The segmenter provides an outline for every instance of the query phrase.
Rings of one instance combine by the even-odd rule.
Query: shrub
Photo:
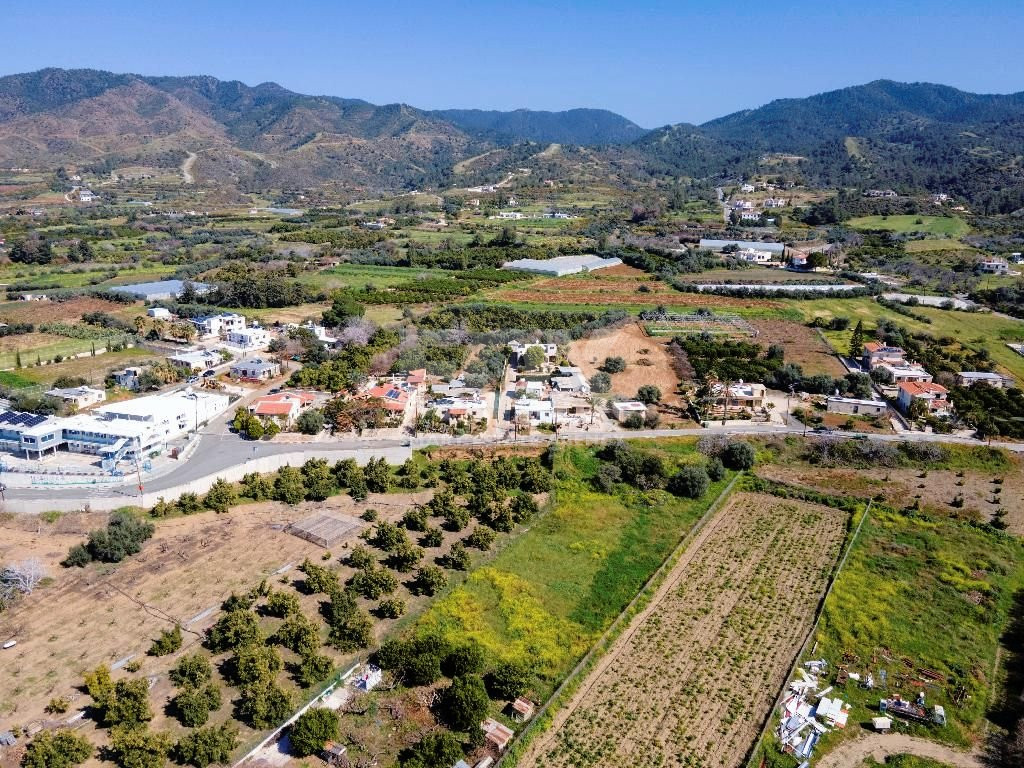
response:
[[[613,374],[623,372],[627,366],[625,359],[620,356],[610,356],[605,358],[600,370],[608,374]]]
[[[292,505],[298,504],[306,498],[306,492],[303,477],[299,469],[286,465],[278,470],[274,483],[274,499]]]
[[[22,768],[70,768],[87,760],[93,755],[93,747],[88,740],[66,729],[61,729],[54,731],[40,731],[27,746],[21,761]]]
[[[239,743],[237,727],[230,724],[197,729],[183,737],[176,746],[174,751],[176,759],[182,763],[200,768],[205,768],[212,764],[228,764],[232,753]]]
[[[297,668],[295,680],[303,687],[307,688],[325,680],[334,672],[333,660],[328,656],[312,653],[303,656]]]
[[[735,470],[748,470],[754,466],[756,455],[753,446],[748,443],[741,441],[730,443],[723,451],[721,455],[721,459],[724,465],[729,468]]]
[[[350,582],[352,589],[358,594],[368,599],[377,599],[384,595],[393,593],[398,586],[398,582],[394,575],[384,568],[372,567],[356,572]]]
[[[592,376],[589,381],[591,391],[596,394],[602,394],[610,391],[612,383],[611,378],[607,372],[599,371]]]
[[[157,640],[154,641],[147,653],[152,656],[164,656],[173,653],[181,648],[183,640],[180,625],[176,625],[172,630],[163,630]]]
[[[528,686],[530,674],[528,669],[522,665],[512,662],[505,662],[499,665],[486,676],[487,686],[496,699],[512,700],[522,695]]]
[[[431,565],[427,565],[418,570],[411,588],[414,594],[432,596],[442,589],[447,585],[447,577],[442,569],[436,566]]]
[[[485,551],[490,549],[496,537],[495,531],[481,526],[477,526],[465,539],[465,543],[469,546]]]
[[[172,746],[171,737],[164,733],[155,733],[144,728],[120,726],[111,730],[110,753],[116,762],[124,768],[163,768]]]
[[[236,501],[236,494],[233,486],[222,478],[217,478],[203,499],[203,505],[209,509],[219,513],[226,513]]]
[[[420,545],[424,547],[435,548],[440,546],[443,542],[443,532],[438,528],[428,526],[419,540]]]
[[[405,605],[404,601],[398,598],[392,598],[381,601],[376,610],[377,615],[386,619],[395,619],[404,614],[405,609]]]
[[[249,611],[238,610],[225,613],[207,632],[206,645],[216,653],[234,649],[243,645],[262,642],[263,638],[255,615]]]
[[[660,402],[662,395],[661,389],[654,385],[642,385],[637,392],[636,399],[648,405],[652,405]]]
[[[278,591],[271,594],[268,598],[264,610],[267,615],[279,618],[283,618],[300,612],[301,608],[299,600],[295,593]]]
[[[450,685],[441,691],[438,700],[438,710],[445,723],[455,731],[471,731],[477,728],[486,715],[489,707],[489,699],[482,679],[476,675],[455,676]]]
[[[291,727],[289,741],[292,754],[298,757],[304,757],[320,753],[324,746],[325,742],[339,739],[339,719],[337,714],[332,710],[325,708],[311,708],[302,714]]]
[[[452,649],[441,663],[442,672],[447,676],[453,678],[466,675],[477,675],[483,672],[485,660],[485,654],[480,645],[474,642],[470,642]]]
[[[703,467],[696,465],[688,465],[683,467],[668,480],[667,489],[675,495],[694,499],[702,497],[706,492],[710,483],[708,475]]]
[[[120,725],[137,726],[149,721],[154,717],[148,701],[148,681],[144,679],[122,679],[115,683],[112,696],[104,712],[103,720],[106,725]]]
[[[199,686],[209,681],[212,675],[212,669],[209,659],[203,654],[198,653],[182,657],[169,673],[170,680],[177,686]]]
[[[441,564],[446,568],[453,570],[468,570],[470,563],[469,555],[464,546],[461,542],[455,542],[452,546],[448,553],[441,558]]]
[[[241,690],[238,708],[238,714],[241,719],[253,727],[261,729],[268,728],[282,722],[291,714],[293,707],[291,698],[287,692],[273,683],[248,685]]]
[[[186,727],[196,727],[204,725],[209,717],[209,713],[220,708],[222,702],[220,688],[215,683],[208,683],[202,686],[185,686],[171,701],[172,707],[179,721]]]
[[[299,415],[296,421],[296,426],[301,433],[308,435],[314,435],[318,434],[323,430],[325,422],[323,412],[317,409],[307,409]]]
[[[632,412],[622,421],[623,426],[629,429],[640,429],[644,427],[644,418],[640,413]]]
[[[721,459],[714,457],[706,463],[706,472],[709,478],[713,482],[717,482],[723,479],[726,471]]]
[[[402,751],[399,755],[399,765],[403,768],[448,768],[454,765],[465,756],[459,740],[452,733],[445,731],[438,731],[426,735],[411,747]]]

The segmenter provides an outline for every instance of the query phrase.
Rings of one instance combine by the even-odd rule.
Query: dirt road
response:
[[[188,157],[182,162],[181,171],[183,178],[185,184],[194,184],[194,177],[192,173],[192,169],[198,157],[196,153],[192,152],[188,152]]]
[[[985,763],[977,752],[966,752],[923,739],[902,734],[869,734],[847,743],[825,756],[817,762],[817,768],[859,768],[867,758],[871,757],[880,762],[890,755],[910,754],[919,757],[928,758],[960,768],[985,768]]]

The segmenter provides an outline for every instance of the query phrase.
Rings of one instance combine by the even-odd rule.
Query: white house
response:
[[[884,415],[887,411],[887,405],[884,401],[880,401],[832,396],[827,398],[826,407],[827,412],[854,415]]]
[[[525,422],[531,425],[550,424],[554,422],[554,407],[550,399],[544,400],[529,398],[523,398],[513,401],[512,408],[514,421],[521,423]]]
[[[642,417],[646,416],[647,411],[647,407],[644,403],[637,401],[618,401],[610,403],[610,409],[615,420],[621,423],[634,413],[638,414]]]
[[[733,254],[737,258],[751,263],[762,264],[767,264],[772,263],[774,258],[772,252],[765,250],[749,248],[751,249],[742,249]]]
[[[886,363],[877,366],[877,370],[881,370],[888,374],[892,383],[897,384],[901,384],[909,382],[928,383],[933,382],[933,376],[919,364],[911,363],[900,365]]]
[[[93,388],[86,386],[80,386],[71,388],[55,388],[45,392],[49,396],[57,398],[72,404],[79,409],[85,408],[97,404],[106,400],[105,390]]]
[[[988,274],[1008,274],[1009,270],[1009,266],[1007,261],[1003,259],[994,257],[983,260],[978,266],[979,270],[983,273]]]
[[[751,193],[755,191],[754,185],[749,183],[743,183],[740,188],[741,192],[746,193]]]
[[[271,338],[270,333],[266,330],[257,326],[249,328],[243,328],[239,330],[234,330],[227,333],[226,340],[229,344],[246,349],[264,349],[270,344]]]
[[[207,338],[220,337],[232,332],[246,329],[246,321],[243,315],[232,313],[221,313],[221,314],[197,317],[190,320],[197,328],[200,338]]]
[[[96,199],[96,195],[90,190],[85,189],[81,189],[78,193],[78,198],[81,203],[91,203]]]
[[[273,360],[266,360],[259,357],[233,363],[230,367],[229,372],[231,377],[250,381],[266,381],[281,374],[281,365]]]
[[[168,362],[173,365],[186,368],[195,372],[213,369],[224,361],[222,357],[218,352],[209,350],[195,349],[180,352],[167,357]]]

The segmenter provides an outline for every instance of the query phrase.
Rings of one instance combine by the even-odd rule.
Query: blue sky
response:
[[[942,83],[977,92],[1003,93],[1024,90],[1024,61],[1019,34],[1024,27],[1024,3],[1019,0],[865,0],[843,3],[797,0],[712,2],[635,0],[575,2],[397,1],[381,3],[196,0],[86,2],[8,0],[3,4],[0,73],[26,72],[48,66],[85,67],[152,74],[207,74],[252,84],[272,80],[299,92],[362,98],[375,103],[405,102],[422,108],[561,109],[579,106],[610,108],[649,128],[681,121],[699,122],[782,97],[797,97],[881,78]]]

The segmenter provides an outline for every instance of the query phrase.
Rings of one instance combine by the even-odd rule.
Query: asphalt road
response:
[[[555,437],[547,434],[538,434],[512,439],[453,438],[440,435],[433,435],[406,440],[368,440],[352,438],[305,443],[252,443],[226,431],[226,417],[222,417],[211,424],[192,454],[179,465],[157,477],[145,480],[145,491],[147,496],[210,476],[253,459],[281,454],[334,452],[345,453],[376,448],[395,448],[409,443],[414,448],[430,445],[474,445],[481,446],[518,443],[531,444],[551,442]],[[803,434],[803,428],[779,426],[751,425],[719,426],[705,428],[638,430],[627,433],[590,431],[558,436],[561,441],[594,442],[625,438],[661,438],[718,434],[734,435]],[[130,481],[119,488],[106,487],[85,491],[81,488],[10,488],[6,495],[9,501],[37,499],[95,499],[102,496],[125,499],[137,496],[135,485]],[[856,437],[885,442],[931,442],[972,445],[985,445],[982,441],[962,437],[913,432],[889,435],[873,435],[836,432],[833,436],[851,439]],[[994,442],[990,445],[1024,453],[1024,444]]]

